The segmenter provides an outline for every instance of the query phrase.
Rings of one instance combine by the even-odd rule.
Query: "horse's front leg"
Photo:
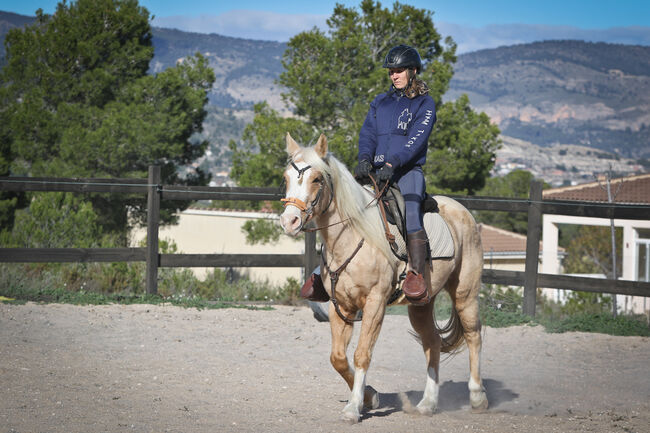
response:
[[[331,350],[330,361],[335,370],[341,375],[348,385],[350,389],[353,389],[355,378],[355,373],[354,369],[349,363],[347,356],[347,348],[350,342],[353,330],[353,325],[347,323],[338,316],[333,303],[330,303],[329,312],[329,318],[332,337],[331,344]],[[341,312],[348,317],[355,317],[351,314],[341,307]]]
[[[370,364],[372,353],[380,331],[385,311],[385,301],[382,299],[373,300],[369,295],[363,310],[363,314],[362,325],[358,343],[354,356],[354,376],[350,398],[347,405],[343,408],[343,419],[351,423],[355,423],[359,421],[361,412],[364,407],[369,408],[377,408],[379,404],[378,393],[370,386],[366,387],[366,375]]]

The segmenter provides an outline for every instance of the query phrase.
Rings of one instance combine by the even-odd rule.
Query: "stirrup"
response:
[[[427,305],[431,300],[423,274],[419,274],[412,270],[409,270],[402,286],[402,290],[406,298],[411,304],[420,306]]]

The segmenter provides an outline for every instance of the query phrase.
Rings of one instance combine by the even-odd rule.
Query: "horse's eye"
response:
[[[318,178],[314,178],[312,181],[312,183],[322,183],[322,178],[320,177],[316,177]]]

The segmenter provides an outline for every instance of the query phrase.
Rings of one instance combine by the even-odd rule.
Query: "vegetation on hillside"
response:
[[[460,56],[451,86],[452,95],[468,93],[475,108],[488,110],[494,116],[500,118],[499,124],[504,135],[525,140],[538,145],[567,144],[583,145],[616,152],[622,156],[636,158],[647,158],[650,154],[647,144],[650,137],[650,129],[646,119],[650,100],[650,47],[576,41],[545,41],[477,51]]]

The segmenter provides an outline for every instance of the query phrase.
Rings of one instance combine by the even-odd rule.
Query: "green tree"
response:
[[[501,177],[491,177],[486,180],[486,184],[481,190],[476,193],[480,196],[522,198],[529,198],[530,184],[534,178],[533,174],[525,170],[515,170]],[[511,231],[522,234],[527,234],[527,214],[518,212],[475,211],[476,219],[480,222]]]
[[[51,17],[38,10],[35,25],[10,31],[6,36],[7,64],[0,73],[0,137],[3,151],[8,146],[11,150],[12,163],[10,168],[11,174],[39,176],[144,178],[150,164],[161,165],[163,182],[193,185],[207,183],[208,177],[200,171],[189,171],[180,177],[179,171],[205,152],[206,142],[191,142],[190,136],[199,131],[206,112],[207,93],[214,81],[214,74],[203,57],[198,54],[157,75],[146,75],[153,52],[148,11],[135,0],[78,0],[69,4],[63,1]],[[95,195],[89,196],[103,230],[126,232],[128,208],[137,221],[142,222],[146,203],[142,196]],[[173,212],[188,203],[163,203],[162,222],[171,222]]]
[[[437,111],[438,119],[434,127],[430,141],[430,149],[424,169],[427,182],[431,192],[472,194],[485,186],[486,179],[495,161],[495,153],[501,143],[498,137],[500,132],[497,126],[490,123],[489,117],[484,113],[477,113],[472,110],[467,95],[463,95],[456,101],[445,103]]]
[[[570,240],[566,252],[566,257],[563,261],[564,272],[579,274],[604,274],[608,279],[612,276],[611,236],[610,227],[579,226],[574,238]],[[611,311],[612,296],[607,294],[571,291],[564,309],[569,313],[582,312],[593,313]],[[617,275],[621,275],[622,261],[622,228],[616,228],[616,237],[618,241],[616,246],[617,264]]]
[[[564,273],[592,274],[603,274],[610,278],[612,274],[612,257],[611,234],[610,227],[590,226],[580,226],[575,237],[570,240],[566,252],[566,257],[563,261]],[[620,227],[616,229],[616,238],[618,241],[616,246],[617,264],[617,275],[622,275],[622,257],[621,253],[622,241],[622,230]]]
[[[424,62],[424,67],[420,76],[429,86],[431,95],[438,106],[438,121],[442,125],[460,125],[468,129],[469,133],[450,133],[435,145],[447,154],[447,163],[458,158],[471,158],[464,168],[471,167],[474,172],[460,180],[457,173],[438,171],[430,178],[438,190],[473,191],[479,188],[493,163],[494,151],[498,145],[498,128],[490,126],[487,116],[472,113],[466,98],[457,103],[442,103],[442,96],[447,90],[452,77],[456,46],[451,38],[442,39],[435,27],[432,18],[433,12],[394,2],[392,10],[384,9],[378,1],[363,0],[358,9],[337,4],[327,23],[330,31],[324,32],[316,29],[298,34],[290,40],[283,57],[284,71],[277,80],[288,90],[283,95],[284,100],[310,133],[300,141],[300,133],[294,134],[294,130],[285,129],[275,142],[266,141],[274,138],[264,130],[250,130],[249,141],[256,143],[261,154],[272,154],[276,146],[284,147],[284,133],[289,130],[301,144],[308,144],[322,132],[327,135],[330,149],[351,168],[356,164],[358,134],[371,101],[376,95],[389,89],[390,81],[381,65],[385,54],[391,46],[406,43],[417,48]],[[249,182],[262,170],[267,180],[271,171],[274,178],[279,178],[285,163],[284,158],[279,165],[267,158],[254,159],[246,150],[234,150],[234,158],[240,165],[234,164],[231,176],[239,182]],[[279,121],[279,115],[269,109],[259,113],[258,123],[263,124],[262,116]],[[437,143],[437,129],[429,143]],[[264,136],[255,136],[255,132],[262,132]],[[463,149],[457,152],[447,147]],[[428,172],[436,171],[435,164]],[[457,143],[451,140],[469,140]]]
[[[247,125],[243,133],[241,143],[231,140],[229,146],[233,154],[232,166],[230,176],[238,181],[239,186],[281,186],[283,169],[287,162],[285,138],[288,130],[295,139],[304,144],[315,142],[318,136],[316,131],[304,122],[295,118],[284,118],[265,103],[255,104],[253,122]]]
[[[35,194],[28,208],[17,211],[12,240],[14,246],[34,248],[87,248],[99,246],[101,235],[97,222],[98,218],[90,203],[85,201],[77,195],[69,193],[50,192]]]

